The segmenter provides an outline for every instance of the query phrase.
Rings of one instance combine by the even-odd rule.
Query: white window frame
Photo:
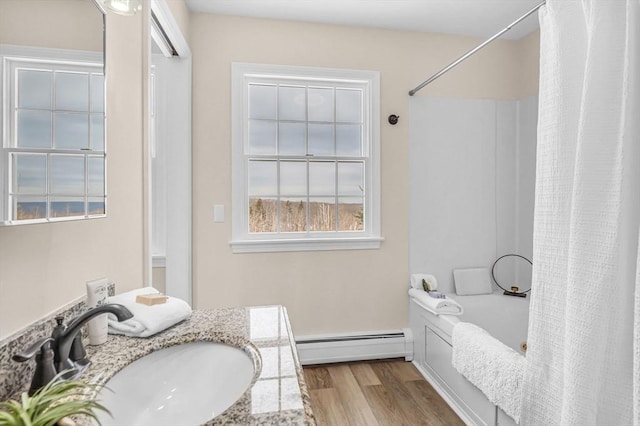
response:
[[[378,249],[383,239],[380,233],[380,81],[379,72],[358,70],[238,63],[232,63],[232,143],[233,149],[232,198],[232,223],[233,235],[230,244],[234,253],[296,251],[355,249]],[[365,161],[364,230],[359,232],[302,232],[280,233],[249,233],[248,163],[251,156],[247,153],[248,141],[247,129],[248,117],[248,89],[249,83],[268,81],[290,83],[296,80],[326,82],[341,82],[358,85],[363,88],[364,118],[364,153]]]
[[[104,114],[104,146],[103,151],[97,151],[50,149],[25,149],[17,148],[14,143],[15,131],[14,109],[16,100],[15,85],[15,69],[24,66],[44,69],[49,66],[62,70],[66,69],[73,70],[75,66],[85,69],[99,69],[104,72],[103,53],[62,49],[47,48],[24,46],[0,45],[0,100],[2,104],[2,112],[0,118],[0,225],[17,225],[89,219],[106,217],[107,207],[107,159],[106,110]],[[85,156],[85,180],[87,176],[87,158],[94,156],[103,156],[105,160],[104,204],[105,208],[105,214],[90,214],[64,217],[47,217],[39,219],[19,220],[11,220],[9,197],[9,191],[12,169],[9,159],[12,152],[27,152],[36,154],[57,155],[71,154]],[[106,108],[106,83],[103,95]],[[85,183],[85,203],[89,196],[86,192],[87,188]],[[47,198],[51,195],[47,191]]]

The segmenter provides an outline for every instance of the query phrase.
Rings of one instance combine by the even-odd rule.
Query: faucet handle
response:
[[[34,343],[24,351],[17,354],[12,357],[15,362],[25,362],[31,359],[35,356],[36,362],[36,366],[29,390],[29,395],[33,395],[37,391],[55,378],[57,372],[54,365],[54,352],[51,348],[51,344],[55,340],[50,337],[46,337],[40,339]]]
[[[44,337],[35,342],[25,350],[14,355],[12,359],[17,362],[25,362],[33,358],[36,354],[42,350],[49,349],[47,344],[53,343],[54,339],[50,337]]]

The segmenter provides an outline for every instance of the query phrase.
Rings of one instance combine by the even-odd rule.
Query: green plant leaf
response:
[[[67,372],[61,372],[49,383],[30,397],[26,392],[22,394],[19,401],[12,401],[0,402],[0,426],[54,426],[61,418],[77,415],[85,415],[97,420],[96,414],[97,410],[110,413],[104,406],[96,401],[95,397],[102,386],[75,380],[62,380],[62,376]]]

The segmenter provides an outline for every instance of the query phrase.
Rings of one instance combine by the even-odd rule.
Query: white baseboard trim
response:
[[[307,365],[344,362],[403,357],[408,361],[413,360],[413,336],[410,329],[377,331],[356,333],[309,336],[303,336],[296,338],[296,344],[300,360],[303,365]]]

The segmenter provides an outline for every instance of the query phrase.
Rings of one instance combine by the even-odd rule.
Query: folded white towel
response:
[[[149,305],[141,304],[136,302],[136,295],[156,294],[160,293],[152,287],[146,287],[124,293],[108,298],[108,303],[115,303],[123,305],[133,313],[133,318],[122,322],[118,322],[115,316],[110,313],[108,317],[108,333],[113,334],[125,335],[132,337],[149,337],[170,327],[190,317],[192,310],[190,306],[184,301],[170,296],[164,304]]]
[[[486,395],[488,400],[499,407],[517,422],[519,423],[523,375],[526,364],[526,358],[496,339],[483,329],[471,323],[459,322],[454,326],[452,334],[452,364],[456,370],[466,378]]]
[[[417,273],[415,274],[411,274],[410,279],[410,283],[411,287],[420,290],[424,290],[422,280],[424,279],[429,286],[429,290],[436,290],[438,287],[438,283],[436,278],[434,275],[428,274]]]
[[[434,298],[429,296],[427,292],[413,288],[411,288],[408,293],[421,307],[436,315],[444,314],[453,315],[462,315],[464,311],[462,306],[454,300],[448,297],[444,298]]]

